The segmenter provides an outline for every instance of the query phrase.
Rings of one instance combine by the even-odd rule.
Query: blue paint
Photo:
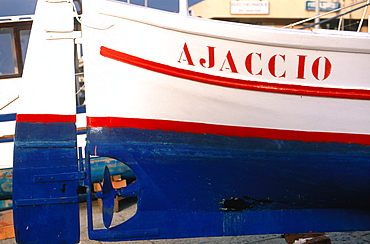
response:
[[[307,143],[299,141],[284,141],[249,138],[226,137],[213,135],[156,131],[122,128],[100,128],[99,133],[88,129],[88,150],[102,156],[109,156],[126,163],[137,176],[135,189],[138,194],[138,209],[136,215],[125,223],[106,230],[90,230],[90,238],[100,240],[128,240],[152,238],[176,238],[187,237],[304,232],[366,230],[370,229],[370,147],[354,144],[328,143]],[[237,210],[225,207],[224,201],[232,198],[242,199],[247,207]]]
[[[113,218],[114,208],[114,200],[116,196],[116,189],[113,188],[111,177],[108,167],[105,167],[104,176],[104,182],[102,186],[102,190],[96,194],[98,198],[102,198],[102,206],[103,222],[105,227],[108,228],[110,227]]]
[[[14,113],[10,113],[12,114],[0,114],[0,122],[15,121],[16,117],[16,114]]]
[[[76,108],[76,112],[77,114],[86,113],[86,105],[80,105],[82,106],[77,106]]]
[[[8,138],[6,139],[0,139],[0,143],[3,143],[12,142],[15,140],[12,138]]]
[[[18,122],[16,128],[16,133],[14,154],[13,177],[13,204],[14,224],[17,243],[78,243],[80,234],[79,227],[79,204],[77,190],[79,183],[79,179],[73,180],[63,177],[53,180],[53,175],[70,173],[74,174],[78,173],[76,142],[76,129],[74,123],[34,123]],[[50,180],[42,183],[37,180],[41,174],[44,178],[49,176]]]
[[[128,166],[121,162],[117,160],[111,158],[105,157],[95,157],[91,159],[91,165],[92,171],[91,181],[94,183],[102,181],[104,172],[104,166],[108,166],[112,175],[120,175],[122,179],[126,179],[132,182],[135,178],[135,175]],[[12,199],[12,190],[13,168],[7,168],[5,169],[0,169],[0,200],[5,199]],[[4,206],[6,208],[12,206],[7,202]],[[0,205],[0,209],[3,208],[1,204]]]

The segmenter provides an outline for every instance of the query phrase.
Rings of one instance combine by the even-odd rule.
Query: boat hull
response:
[[[370,160],[370,87],[367,81],[370,73],[364,65],[370,60],[369,35],[324,32],[296,31],[220,22],[158,11],[118,2],[99,0],[94,4],[85,6],[85,20],[102,28],[84,28],[85,79],[90,81],[85,93],[89,104],[87,114],[87,148],[91,155],[108,156],[123,162],[131,168],[137,177],[138,211],[132,218],[120,225],[103,230],[90,230],[90,238],[101,240],[118,240],[274,233],[359,230],[370,229],[370,215]]]
[[[100,155],[110,155],[126,163],[135,172],[140,189],[137,215],[120,226],[114,227],[106,231],[117,231],[118,239],[141,239],[145,236],[131,236],[122,230],[149,229],[159,229],[158,233],[154,231],[152,238],[174,238],[194,236],[245,235],[251,234],[331,231],[358,230],[369,230],[370,182],[368,177],[369,161],[368,147],[354,144],[329,143],[307,143],[299,141],[287,141],[264,139],[247,137],[243,138],[204,134],[169,132],[158,130],[146,130],[131,128],[107,128],[99,128],[99,133],[94,133],[98,128],[89,129],[89,138],[95,142],[91,150]]]

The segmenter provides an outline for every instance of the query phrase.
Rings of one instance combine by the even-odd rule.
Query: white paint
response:
[[[349,33],[338,35],[327,32],[314,33],[310,31],[287,30],[213,21],[190,17],[183,18],[176,14],[105,0],[95,0],[96,7],[90,5],[84,18],[103,24],[113,24],[112,28],[101,30],[85,27],[83,31],[84,41],[86,91],[89,116],[105,116],[139,118],[147,118],[264,128],[311,131],[370,134],[370,101],[360,100],[302,96],[242,90],[199,83],[152,72],[103,57],[99,53],[100,47],[103,46],[151,61],[175,67],[217,76],[284,84],[291,84],[321,87],[370,90],[370,71],[367,67],[370,60],[370,36]],[[319,57],[327,57],[332,63],[331,75],[324,81],[317,80],[310,74],[313,61]],[[262,76],[251,76],[243,68],[246,55],[251,52],[262,53],[261,67],[265,70]],[[268,73],[268,59],[273,55],[286,55],[286,61],[276,68],[280,71],[286,70],[287,74],[286,78],[277,78]],[[243,71],[236,74],[219,70],[229,50],[232,54],[239,71]],[[202,67],[198,61],[202,58],[208,59],[207,46],[216,47],[216,66],[209,69]],[[304,80],[297,80],[296,55],[307,55],[307,67]],[[195,66],[178,62],[185,42],[188,44]]]
[[[69,39],[47,40],[47,30],[56,32],[73,30],[73,9],[70,3],[66,2],[60,3],[50,3],[40,0],[37,5],[35,15],[28,47],[21,87],[22,91],[20,97],[21,104],[18,113],[29,114],[61,114],[70,115],[75,114],[74,73],[74,39]],[[42,12],[50,12],[59,12],[55,19],[49,21],[50,14],[43,17]],[[58,6],[58,10],[54,9]]]

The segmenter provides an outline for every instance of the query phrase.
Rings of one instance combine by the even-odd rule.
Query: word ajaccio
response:
[[[215,59],[215,55],[216,47],[207,46],[208,52],[208,61],[204,58],[199,58],[199,64],[194,61],[192,56],[186,43],[185,43],[178,62],[193,66],[200,65],[205,68],[218,68],[219,71],[226,71],[234,73],[241,73],[240,67],[243,67],[244,71],[253,76],[261,76],[266,72],[271,76],[277,78],[287,78],[287,71],[284,67],[286,60],[286,54],[275,54],[268,58],[268,59],[263,59],[263,53],[257,52],[247,52],[243,61],[243,65],[238,68],[230,50],[228,50],[222,61],[219,63],[219,67],[214,67],[218,65]],[[332,65],[330,61],[327,57],[321,56],[317,57],[311,64],[307,64],[307,55],[298,55],[296,55],[295,75],[294,73],[296,79],[302,80],[306,79],[306,72],[311,72],[312,75],[316,80],[321,81],[326,80],[331,75],[332,69]],[[263,60],[267,60],[266,71],[263,68],[254,68],[257,67],[263,67],[262,63]]]

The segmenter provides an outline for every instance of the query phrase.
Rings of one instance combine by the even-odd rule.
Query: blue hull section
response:
[[[74,122],[66,123],[39,123],[17,122],[14,154],[13,177],[13,205],[14,223],[17,243],[78,243],[80,234],[79,227],[79,201],[77,191],[79,180],[83,178],[80,172],[78,172],[76,141],[76,130]]]
[[[104,172],[104,168],[106,165],[110,169],[111,175],[120,175],[122,179],[128,179],[131,181],[135,179],[135,174],[131,171],[129,167],[121,162],[110,158],[104,157],[94,158],[90,159],[91,167],[91,181],[94,183],[102,181]],[[12,206],[11,202],[6,201],[2,204],[1,200],[8,199],[12,199],[12,188],[13,172],[13,168],[7,168],[5,169],[0,169],[0,210],[3,208],[8,208]]]
[[[101,240],[115,238],[121,240],[153,238],[169,238],[276,233],[364,230],[370,230],[370,147],[354,144],[328,143],[312,143],[296,141],[283,141],[254,138],[243,138],[212,135],[143,130],[126,128],[101,128],[101,130],[88,130],[88,149],[95,152],[100,156],[107,156],[115,158],[127,164],[137,176],[138,194],[138,209],[136,215],[125,223],[106,230],[94,230],[91,234],[92,238]]]

